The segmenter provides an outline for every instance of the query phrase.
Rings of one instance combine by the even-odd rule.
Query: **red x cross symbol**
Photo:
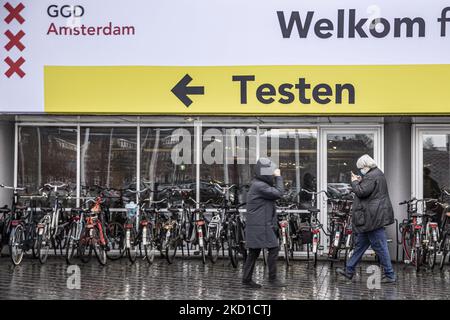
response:
[[[10,30],[6,30],[5,35],[8,37],[9,41],[4,47],[7,51],[9,51],[15,46],[21,51],[22,51],[26,48],[25,47],[20,40],[25,34],[21,29],[15,36]]]
[[[22,78],[25,76],[25,72],[20,68],[21,66],[25,61],[26,60],[22,57],[21,57],[16,61],[15,62],[9,57],[5,58],[4,61],[8,64],[9,68],[5,73],[5,75],[9,78],[15,73]]]
[[[8,24],[14,19],[16,19],[21,25],[25,20],[20,14],[20,12],[26,7],[21,3],[20,3],[15,7],[13,7],[9,2],[4,5],[4,6],[9,13],[7,17],[3,20]]]

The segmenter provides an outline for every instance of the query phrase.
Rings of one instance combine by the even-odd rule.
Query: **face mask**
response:
[[[363,168],[359,170],[362,176],[366,175],[367,173],[370,169],[371,168]]]

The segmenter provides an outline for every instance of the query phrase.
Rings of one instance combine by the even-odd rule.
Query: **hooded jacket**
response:
[[[278,240],[277,236],[278,224],[276,212],[275,201],[280,198],[284,192],[283,179],[281,176],[273,178],[273,172],[277,167],[272,161],[266,158],[260,158],[255,167],[255,175],[247,195],[247,207],[245,231],[246,248],[271,248],[278,247]]]
[[[383,172],[377,168],[373,168],[359,181],[353,181],[351,184],[353,190],[356,196],[352,208],[352,228],[357,233],[369,232],[394,223],[394,214],[392,205],[389,196],[386,180]]]

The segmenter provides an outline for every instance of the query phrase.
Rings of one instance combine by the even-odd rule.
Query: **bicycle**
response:
[[[145,258],[149,264],[153,264],[155,253],[155,249],[159,249],[163,257],[164,255],[161,248],[160,237],[161,232],[160,213],[157,207],[157,205],[167,202],[166,198],[157,201],[153,201],[149,199],[144,199],[143,202],[147,202],[154,207],[150,208],[141,208],[143,215],[140,224],[140,230],[138,234],[137,240],[139,243],[140,252],[142,250],[141,243],[144,248]],[[141,254],[142,257],[142,251]]]
[[[290,266],[290,257],[293,253],[293,243],[291,234],[290,221],[290,213],[286,210],[290,210],[295,204],[285,207],[277,207],[277,209],[282,211],[277,213],[279,228],[278,232],[279,234],[279,238],[280,246],[282,246],[284,251],[284,256],[287,268]]]
[[[168,212],[166,215],[162,215],[163,221],[162,228],[166,231],[161,234],[162,239],[161,243],[166,259],[169,264],[172,264],[176,256],[177,249],[181,244],[182,254],[184,255],[183,241],[188,244],[187,248],[189,256],[189,244],[192,241],[195,234],[193,233],[194,227],[190,218],[191,216],[190,208],[185,201],[189,200],[193,189],[183,188],[167,188],[169,191],[170,197],[167,208]],[[181,199],[180,208],[172,207],[174,198],[175,195],[179,195]]]
[[[98,213],[102,227],[103,234],[102,236],[105,241],[105,249],[107,258],[113,261],[122,258],[125,253],[125,235],[124,224],[125,220],[123,220],[122,213],[116,214],[115,219],[111,217],[108,201],[106,200],[119,199],[118,206],[122,205],[123,200],[122,196],[123,190],[117,190],[97,185],[91,187],[83,186],[83,188],[87,191],[86,195],[88,199],[91,192],[95,192],[95,197],[94,206],[93,206]],[[120,195],[110,195],[115,192]],[[119,216],[120,221],[117,220]]]
[[[330,240],[328,258],[333,266],[334,262],[339,261],[340,257],[340,253],[343,249],[345,251],[344,260],[344,264],[346,264],[353,247],[352,231],[351,226],[351,212],[352,202],[351,200],[335,199],[328,199],[328,203],[332,206],[329,212],[329,224],[330,226],[328,230],[330,235]]]
[[[43,196],[31,196],[19,195],[19,191],[24,191],[26,188],[22,188],[0,185],[1,188],[13,190],[12,210],[7,209],[2,212],[11,214],[7,220],[5,237],[9,233],[9,239],[8,243],[11,260],[14,265],[19,265],[23,259],[24,253],[31,249],[35,258],[37,254],[34,244],[35,233],[36,231],[35,211],[30,209],[27,215],[28,207],[26,206],[19,206],[18,203],[19,198],[27,198],[31,200],[41,198]]]
[[[189,200],[196,204],[197,204],[197,208],[193,210],[192,214],[192,218],[191,220],[194,226],[194,239],[191,244],[198,245],[198,252],[201,257],[203,264],[206,264],[206,259],[208,244],[208,237],[206,221],[204,215],[206,211],[205,206],[212,201],[211,199],[205,202],[196,202],[193,198],[189,198]]]
[[[79,253],[79,247],[81,235],[84,228],[85,220],[85,214],[89,212],[90,209],[81,208],[72,208],[70,213],[69,220],[69,230],[67,238],[66,247],[66,251],[65,256],[67,264],[72,264],[75,253]],[[90,201],[94,201],[96,198],[80,197],[78,199],[87,200],[84,205],[88,205]]]
[[[21,262],[24,254],[31,249],[34,257],[37,257],[37,251],[35,245],[36,231],[37,223],[35,214],[37,213],[34,210],[30,209],[26,215],[27,209],[19,209],[18,211],[16,206],[15,219],[10,222],[12,227],[10,235],[9,246],[11,259],[14,265],[18,266]],[[42,198],[46,196],[20,196],[20,198],[27,198],[31,200]]]
[[[219,244],[224,252],[225,248],[224,244],[226,241],[227,245],[228,254],[232,268],[237,268],[238,262],[238,257],[240,254],[245,262],[247,255],[247,251],[245,247],[245,220],[242,214],[239,210],[242,207],[246,205],[246,203],[237,204],[237,198],[233,197],[233,201],[231,201],[229,192],[233,189],[237,190],[241,189],[234,185],[228,185],[222,186],[217,183],[213,182],[211,184],[221,194],[221,199],[220,203],[215,205],[220,213],[216,214],[216,221],[219,221],[219,215],[221,220],[220,233],[220,245],[217,237],[214,240],[215,244],[214,245],[217,257]]]
[[[92,210],[85,212],[85,223],[81,232],[79,243],[79,253],[81,260],[85,263],[89,262],[93,252],[101,265],[106,265],[107,261],[106,249],[106,242],[103,233],[102,225],[99,220],[99,216],[100,211],[93,209]]]
[[[13,192],[11,208],[9,208],[5,205],[4,207],[0,209],[0,213],[2,213],[2,217],[0,235],[0,253],[5,245],[10,247],[10,239],[11,231],[13,227],[13,220],[16,225],[18,222],[18,218],[19,212],[26,210],[26,207],[20,207],[18,204],[18,192],[26,190],[23,188],[18,188],[1,184],[0,183],[0,188],[5,189],[12,190]]]
[[[417,271],[420,271],[420,268],[424,261],[425,246],[426,242],[423,241],[425,232],[424,233],[423,217],[427,215],[418,212],[418,204],[421,203],[425,205],[429,202],[438,200],[434,199],[419,199],[413,198],[413,199],[400,202],[399,205],[407,205],[407,211],[408,217],[400,224],[399,228],[402,235],[402,244],[403,250],[407,258],[406,263],[413,263]]]
[[[56,185],[48,183],[44,185],[45,186],[39,190],[41,191],[49,188],[54,194],[55,199],[53,206],[51,210],[45,209],[45,213],[44,217],[40,220],[37,226],[37,248],[39,261],[43,264],[46,262],[50,248],[52,243],[56,253],[56,242],[58,241],[61,246],[61,239],[58,238],[58,232],[61,230],[59,224],[60,213],[62,212],[63,208],[60,200],[60,196],[59,189],[64,189],[67,191],[67,184]]]
[[[440,254],[439,269],[442,271],[445,265],[445,261],[450,251],[450,206],[448,203],[444,203],[444,197],[449,197],[450,195],[449,191],[442,189],[442,202],[440,203],[441,207],[441,222],[439,228],[439,233],[440,233],[438,250]],[[449,260],[450,263],[450,257]]]

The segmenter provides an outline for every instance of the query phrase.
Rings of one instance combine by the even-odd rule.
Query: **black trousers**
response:
[[[243,277],[242,282],[246,283],[251,281],[256,261],[260,255],[261,249],[248,249],[248,253],[243,269]],[[277,272],[277,262],[279,250],[279,247],[267,249],[268,251],[267,263],[269,272],[269,280],[275,280]]]

